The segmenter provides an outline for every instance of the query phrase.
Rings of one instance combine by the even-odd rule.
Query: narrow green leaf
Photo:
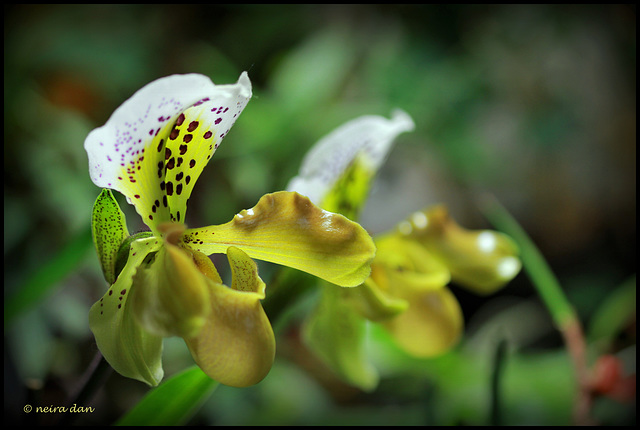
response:
[[[126,219],[110,189],[103,189],[101,193],[96,200],[93,207],[92,218],[92,230],[94,243],[105,279],[110,285],[114,283],[116,278],[116,274],[115,267],[120,246],[129,235],[126,225]]]
[[[82,231],[63,247],[57,255],[29,276],[23,285],[11,296],[5,300],[4,309],[4,319],[5,329],[16,317],[42,300],[62,280],[82,262],[91,246],[91,233],[89,229]]]
[[[631,321],[635,318],[636,310],[636,275],[633,275],[619,286],[603,301],[594,314],[591,319],[589,334],[588,338],[593,342],[598,342],[602,344],[600,347],[604,349],[609,345],[624,328]]]
[[[143,399],[115,424],[122,426],[149,425],[147,426],[183,425],[193,416],[220,383],[211,379],[198,367],[194,365],[168,379],[159,386],[148,392]]]

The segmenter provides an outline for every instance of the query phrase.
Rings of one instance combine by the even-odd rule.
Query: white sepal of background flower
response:
[[[316,204],[321,204],[326,193],[332,189],[333,185],[343,174],[356,158],[363,162],[373,175],[384,162],[397,136],[402,133],[412,131],[415,126],[411,117],[405,112],[401,110],[395,110],[390,119],[375,115],[362,116],[348,122],[336,129],[316,143],[304,158],[298,175],[289,182],[286,190],[295,191],[306,196]]]

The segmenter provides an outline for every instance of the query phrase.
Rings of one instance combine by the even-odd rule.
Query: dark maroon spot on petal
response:
[[[180,221],[180,211],[178,211],[176,215],[177,219],[177,221]]]
[[[180,182],[178,185],[177,183],[176,190],[176,194],[179,195],[181,194],[183,186]]]
[[[137,194],[133,196],[137,199],[141,198],[140,197],[140,195],[137,195]]]
[[[188,134],[184,136],[183,140],[185,143],[189,143],[192,140],[193,136],[194,135]]]
[[[171,152],[170,148],[166,148],[165,151],[165,160],[167,160],[171,157],[172,151]]]
[[[185,181],[186,184],[188,185],[191,179],[190,176],[186,176]]]
[[[180,145],[179,149],[180,153],[180,155],[184,155],[186,152],[188,148],[187,145],[183,144],[184,145]],[[191,136],[192,135],[187,135],[187,136]],[[185,138],[186,139],[186,135]]]
[[[192,121],[189,125],[187,131],[190,132],[194,131],[197,127],[198,127],[199,123],[198,121]]]
[[[153,206],[152,207],[152,212],[155,213],[156,213],[157,210],[155,205]],[[150,217],[152,220],[151,214]]]
[[[167,162],[166,167],[166,169],[173,169],[175,166],[175,157],[173,157]]]
[[[113,290],[109,290],[109,296],[111,296],[113,292]]]
[[[178,126],[182,125],[185,119],[185,117],[184,113],[181,113],[179,117],[178,117],[176,121],[176,125]]]
[[[159,142],[157,150],[158,150],[159,153],[161,151],[164,144],[164,140],[162,138]]]
[[[178,157],[177,160],[177,167],[180,167],[183,161],[183,158],[182,157]]]
[[[153,216],[151,215],[149,215],[149,219],[152,220],[153,220]]]
[[[169,182],[166,183],[166,192],[167,196],[169,196],[173,195],[173,183],[169,181]]]
[[[175,140],[179,135],[179,130],[175,128],[171,131],[169,138],[170,137],[171,140]]]
[[[119,293],[122,295],[124,295],[126,293],[126,289],[124,289]]]
[[[167,196],[165,196],[167,195],[163,196],[163,203],[164,207],[168,207]]]
[[[191,159],[189,164],[190,168],[193,168],[195,166],[196,162],[194,159]]]
[[[204,135],[204,139],[208,139],[211,138],[212,134],[212,132],[211,131],[207,131]]]
[[[214,123],[214,124],[218,125],[222,120],[222,118],[220,117],[216,119]]]
[[[165,189],[165,183],[163,180],[160,184],[160,188],[163,192]],[[158,205],[159,207],[159,204]]]
[[[179,172],[176,176],[176,180],[179,181],[181,181],[183,176],[183,172]]]
[[[120,309],[122,305],[120,303],[118,306],[118,309]]]
[[[159,201],[157,200],[156,199],[154,203],[155,205],[155,206],[159,207],[160,205]]]

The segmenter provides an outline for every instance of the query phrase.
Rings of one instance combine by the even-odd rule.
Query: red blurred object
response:
[[[604,395],[620,402],[630,402],[635,398],[636,392],[636,377],[635,373],[625,376],[623,373],[623,367],[621,361],[616,357],[612,355],[603,355],[595,362],[591,384],[594,394]]]

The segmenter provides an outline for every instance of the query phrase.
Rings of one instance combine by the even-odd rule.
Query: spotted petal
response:
[[[234,85],[214,85],[208,77],[196,74],[174,75],[156,80],[142,88],[116,110],[105,125],[92,131],[85,140],[85,148],[88,154],[91,180],[100,187],[114,189],[124,194],[144,220],[154,231],[159,223],[172,220],[183,221],[185,216],[186,202],[197,178],[251,97],[251,84],[245,71]]]
[[[185,340],[196,363],[211,378],[223,384],[238,387],[250,386],[261,381],[271,369],[275,355],[275,337],[269,321],[260,303],[265,296],[265,283],[258,277],[256,263],[240,249],[232,247],[226,251],[233,274],[233,283],[231,288],[207,278],[210,295],[211,312],[203,328],[197,336]]]
[[[502,287],[517,275],[521,267],[521,263],[518,257],[519,251],[516,245],[510,237],[501,233],[489,230],[472,231],[462,228],[452,219],[444,206],[436,206],[427,210],[414,213],[410,218],[399,225],[398,230],[400,234],[417,241],[450,269],[452,280],[480,294],[489,294]]]
[[[368,172],[364,175],[358,173],[357,178],[367,177],[372,178],[384,161],[396,137],[400,134],[414,129],[414,124],[410,116],[401,110],[395,110],[390,120],[380,116],[363,116],[355,119],[341,126],[323,138],[308,152],[303,161],[298,175],[289,182],[287,189],[307,196],[315,203],[328,210],[335,210],[324,205],[325,196],[345,174],[353,176],[353,172],[349,172],[349,168],[357,158],[360,164],[359,169]]]
[[[162,338],[147,332],[135,321],[130,304],[128,300],[133,284],[133,278],[138,267],[149,254],[157,251],[161,245],[161,240],[155,237],[135,240],[130,246],[129,259],[113,285],[109,289],[101,299],[92,306],[89,313],[89,325],[95,337],[98,348],[108,363],[121,375],[141,381],[153,386],[157,385],[163,377],[163,372],[161,364],[162,346]]]
[[[109,284],[113,284],[117,275],[116,270],[116,263],[120,246],[129,235],[126,224],[126,219],[113,195],[109,189],[104,189],[98,197],[94,204],[92,216],[92,232],[94,243],[105,279]]]
[[[325,211],[317,207],[307,198],[296,193],[282,191],[263,196],[254,208],[241,211],[231,222],[221,225],[186,230],[183,240],[190,248],[208,255],[215,253],[225,253],[230,246],[238,247],[253,258],[287,266],[304,271],[341,286],[352,287],[361,284],[370,275],[370,264],[375,254],[375,247],[370,236],[360,225],[349,220],[343,216]]]

